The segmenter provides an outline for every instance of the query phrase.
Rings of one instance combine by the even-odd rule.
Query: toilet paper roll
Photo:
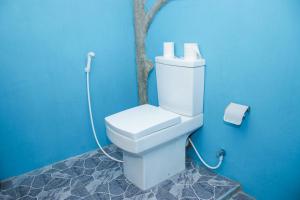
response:
[[[234,103],[230,103],[226,108],[224,114],[224,121],[230,123],[237,125],[241,125],[241,124],[246,112],[249,110],[249,106]]]
[[[184,46],[184,59],[187,60],[194,60],[201,59],[202,57],[201,53],[200,52],[199,47],[197,43],[185,43]]]
[[[165,58],[174,58],[174,42],[164,42],[164,50],[163,48],[164,53],[163,53]]]

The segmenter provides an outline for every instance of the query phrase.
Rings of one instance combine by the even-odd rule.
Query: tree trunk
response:
[[[147,13],[145,10],[145,4],[146,0],[134,0],[134,19],[135,37],[136,59],[137,71],[138,89],[139,103],[144,104],[148,103],[148,77],[150,72],[153,68],[153,64],[147,57],[146,52],[145,41],[149,27],[155,15],[161,7],[165,4],[167,0],[157,0],[152,7]]]

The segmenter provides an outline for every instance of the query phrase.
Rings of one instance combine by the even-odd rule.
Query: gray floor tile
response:
[[[222,196],[233,189],[238,188],[239,184],[217,174],[203,167],[196,167],[190,158],[186,160],[186,170],[178,174],[148,190],[142,191],[124,177],[122,164],[109,160],[101,151],[98,150],[90,152],[33,171],[23,175],[0,181],[0,199],[36,199],[40,200],[45,199],[60,199],[74,200],[81,199],[92,200],[96,199],[129,200],[185,200],[208,199],[215,200]],[[120,159],[122,158],[122,151],[113,145],[106,147],[106,151]],[[241,193],[231,200],[248,200]]]

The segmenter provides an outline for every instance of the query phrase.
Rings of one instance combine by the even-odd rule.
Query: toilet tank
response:
[[[205,60],[201,59],[193,61],[189,61],[179,58],[175,58],[155,57],[156,65],[156,71],[157,83],[159,106],[165,109],[185,116],[192,117],[203,113],[204,82],[205,64]]]

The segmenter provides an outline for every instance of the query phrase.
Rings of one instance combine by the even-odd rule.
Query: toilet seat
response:
[[[107,128],[111,129],[121,135],[132,139],[136,140],[153,133],[178,124],[182,121],[180,115],[171,112],[158,107],[147,104],[144,105],[138,106],[115,114],[107,117],[105,119],[106,124]]]

